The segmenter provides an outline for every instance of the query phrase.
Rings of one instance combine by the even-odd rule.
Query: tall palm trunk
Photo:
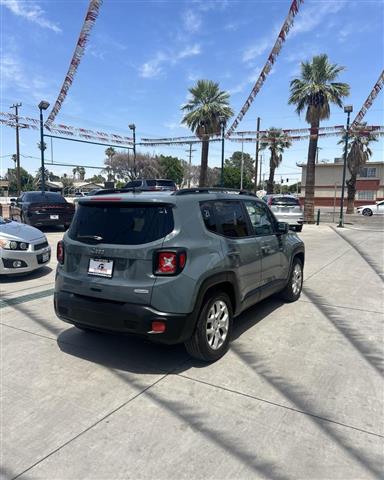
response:
[[[273,194],[274,190],[274,180],[275,166],[273,158],[273,154],[271,157],[270,163],[270,167],[269,178],[267,184],[267,194]]]
[[[207,186],[207,177],[208,161],[209,141],[209,137],[210,136],[204,135],[202,139],[201,161],[200,177],[199,182],[199,186],[202,187]]]
[[[347,208],[346,213],[349,214],[353,214],[354,212],[354,205],[356,190],[356,183],[357,175],[356,173],[352,173],[350,179],[346,181],[347,185]]]
[[[318,134],[319,120],[317,119],[311,123],[311,132],[315,132],[317,133],[311,134],[308,151],[308,155],[306,173],[305,197],[304,200],[304,219],[306,223],[314,223],[314,201],[315,179],[315,164],[317,148],[318,138]]]

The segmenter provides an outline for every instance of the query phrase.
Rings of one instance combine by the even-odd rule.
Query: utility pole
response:
[[[15,103],[17,104],[13,104],[10,108],[14,108],[15,110],[15,114],[16,136],[16,166],[17,188],[17,195],[19,198],[21,191],[21,183],[20,162],[20,156],[19,141],[19,137],[18,108],[22,106],[22,103]]]
[[[260,117],[257,117],[257,124],[256,143],[255,162],[255,184],[254,191],[256,195],[257,189],[257,185],[258,185],[257,181],[258,175],[258,166],[259,146],[259,142],[260,122]]]
[[[189,150],[186,150],[187,153],[189,153],[189,164],[188,181],[188,188],[190,188],[191,182],[191,170],[192,152],[193,152],[197,151],[194,149],[192,149],[192,143],[189,143]]]
[[[260,184],[262,182],[262,169],[263,159],[263,155],[261,155],[260,158],[260,172],[259,176],[260,180]],[[264,188],[264,183],[261,186],[261,190],[265,189]],[[264,178],[263,180],[264,182]]]
[[[240,179],[240,190],[244,189],[243,188],[243,179],[244,161],[244,148],[243,133],[242,136],[242,144],[241,161]]]

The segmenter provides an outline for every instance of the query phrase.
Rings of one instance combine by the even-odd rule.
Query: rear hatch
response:
[[[112,201],[112,197],[98,198],[94,196],[92,201],[81,200],[70,228],[64,241],[65,255],[63,282],[62,289],[77,294],[101,298],[112,301],[142,304],[149,304],[155,279],[153,272],[153,253],[162,246],[165,238],[174,228],[172,205],[161,203]]]
[[[302,213],[302,209],[299,201],[297,198],[288,196],[282,196],[280,197],[271,197],[268,202],[268,204],[273,212],[278,215],[296,215],[300,216]]]
[[[41,202],[37,203],[29,204],[28,210],[31,214],[35,214],[40,215],[45,217],[49,217],[51,215],[68,215],[73,214],[75,208],[73,204],[67,203],[56,203]]]

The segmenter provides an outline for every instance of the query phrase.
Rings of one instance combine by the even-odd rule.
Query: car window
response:
[[[238,201],[214,201],[214,210],[219,233],[225,236],[235,238],[249,236],[250,234],[247,221],[241,203]]]
[[[156,186],[156,181],[154,180],[146,180],[147,186],[152,187]]]
[[[278,205],[291,206],[295,206],[299,205],[299,200],[293,197],[285,196],[281,197],[272,197],[270,203],[270,205]]]
[[[25,194],[23,197],[23,201],[34,203],[66,203],[66,201],[64,197],[63,197],[59,194],[51,192],[45,192],[44,194],[41,192],[32,192]]]
[[[78,208],[68,233],[71,239],[82,241],[87,241],[86,237],[98,236],[102,238],[102,243],[126,245],[136,245],[148,243],[164,237],[172,231],[174,227],[172,208],[168,206],[159,206],[131,204],[124,204],[108,205],[100,203],[93,204],[80,204]]]
[[[206,228],[210,231],[216,233],[218,233],[217,227],[214,210],[214,203],[212,202],[204,202],[200,204],[200,208],[204,223]]]
[[[270,235],[274,233],[274,224],[273,219],[267,207],[259,202],[248,201],[244,201],[245,206],[255,235]]]
[[[156,185],[160,186],[173,187],[175,186],[175,183],[173,181],[167,180],[156,180]]]
[[[125,187],[128,188],[136,188],[141,186],[142,185],[142,181],[138,180],[134,181],[131,181],[127,183]]]

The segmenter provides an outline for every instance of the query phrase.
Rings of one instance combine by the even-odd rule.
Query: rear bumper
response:
[[[300,215],[294,214],[288,215],[290,214],[284,214],[273,212],[275,216],[279,222],[285,222],[293,226],[302,225],[304,222],[304,218],[302,214]]]
[[[57,219],[51,219],[49,215],[48,216],[44,215],[38,215],[34,214],[27,217],[26,219],[28,223],[33,226],[47,226],[64,225],[68,225],[72,222],[73,214],[57,214],[59,218]]]
[[[196,317],[194,311],[190,314],[177,314],[158,311],[149,306],[136,304],[112,301],[98,298],[79,295],[64,291],[57,291],[54,295],[54,304],[56,315],[65,322],[102,331],[138,335],[160,343],[171,344],[182,343],[190,337],[195,327]],[[153,334],[151,325],[153,321],[163,321],[166,325],[166,332]]]

